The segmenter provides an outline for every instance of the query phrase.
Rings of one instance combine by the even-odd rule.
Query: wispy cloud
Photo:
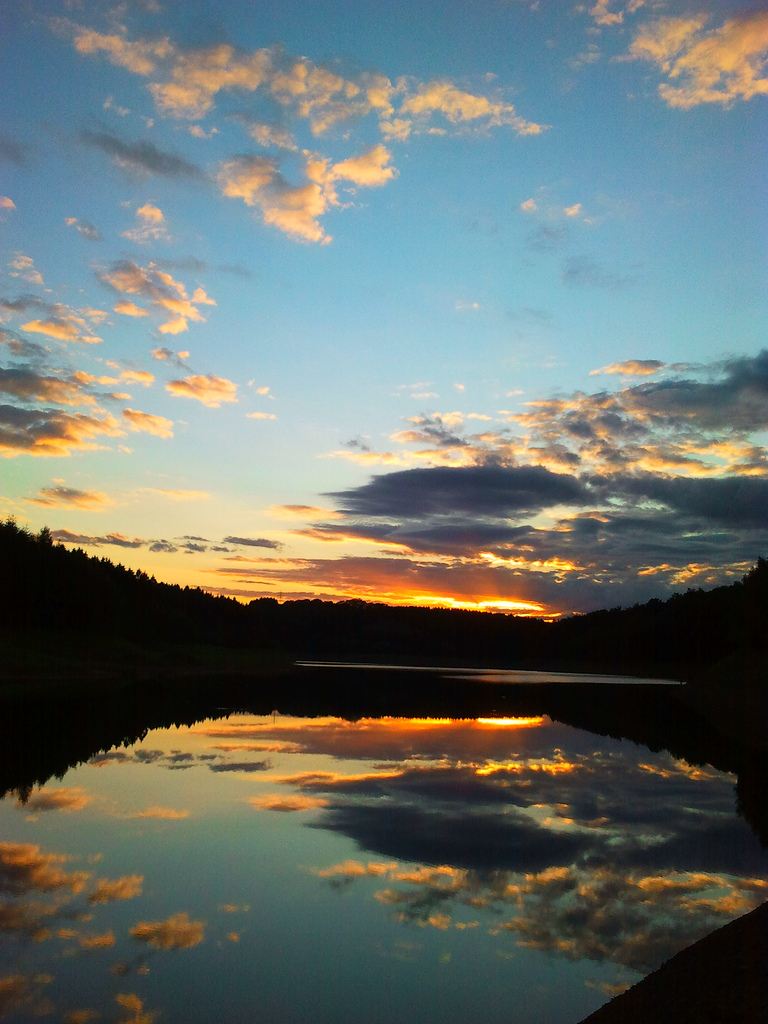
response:
[[[83,130],[79,137],[81,142],[88,147],[100,150],[110,156],[119,168],[128,171],[165,177],[195,180],[202,180],[206,177],[199,168],[180,156],[162,151],[153,144],[144,140],[133,143],[126,143],[110,133]]]

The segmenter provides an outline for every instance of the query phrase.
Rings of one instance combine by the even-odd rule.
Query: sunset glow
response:
[[[765,105],[768,97],[768,14],[731,0],[590,3],[384,4],[196,4],[41,0],[6,4],[3,35],[0,230],[0,515],[164,580],[238,598],[363,600],[551,618],[731,582],[768,551],[768,234],[763,190]]]

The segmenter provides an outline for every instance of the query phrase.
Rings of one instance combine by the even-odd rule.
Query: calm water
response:
[[[312,719],[234,715],[184,728],[151,731],[138,745],[111,750],[33,792],[25,805],[13,796],[0,803],[0,1014],[11,1020],[141,1022],[349,1022],[532,1022],[573,1024],[681,948],[768,897],[768,858],[735,810],[734,777],[623,741],[613,741],[540,718],[515,720]]]

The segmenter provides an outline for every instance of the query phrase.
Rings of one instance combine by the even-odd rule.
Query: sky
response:
[[[551,616],[621,605],[738,580],[768,549],[768,245],[765,168],[768,6],[725,0],[542,0],[273,2],[21,0],[0,10],[0,238],[0,515],[163,580],[238,597],[350,599],[489,609]]]

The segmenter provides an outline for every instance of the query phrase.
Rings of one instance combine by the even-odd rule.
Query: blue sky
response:
[[[562,612],[619,604],[736,579],[766,550],[768,387],[766,341],[765,104],[768,91],[768,10],[762,5],[628,0],[391,4],[51,3],[14,4],[2,13],[4,128],[0,138],[2,263],[0,283],[0,513],[164,579],[240,596],[314,596]]]

